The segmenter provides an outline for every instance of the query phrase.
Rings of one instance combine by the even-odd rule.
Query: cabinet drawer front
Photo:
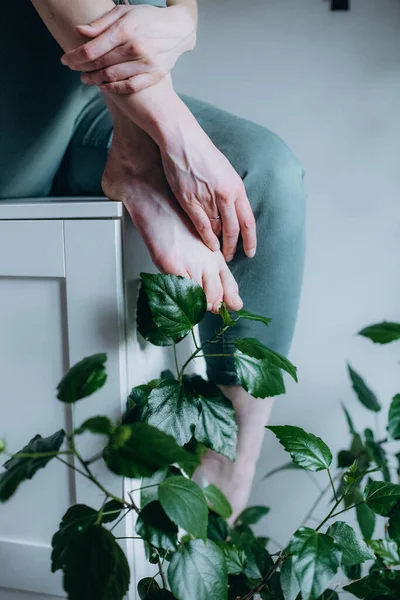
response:
[[[0,221],[0,276],[31,277],[65,277],[63,221]]]

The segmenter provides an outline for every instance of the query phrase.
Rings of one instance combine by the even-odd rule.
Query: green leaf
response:
[[[362,563],[366,561],[375,559],[375,555],[363,540],[359,538],[351,526],[344,522],[338,521],[328,528],[326,534],[334,539],[342,551],[342,564],[349,566]]]
[[[328,589],[320,596],[321,597],[317,600],[339,600],[339,595],[334,590]]]
[[[210,484],[205,488],[203,490],[204,495],[210,507],[215,513],[219,514],[222,518],[227,519],[232,515],[232,509],[230,504],[222,492],[214,484]]]
[[[391,480],[388,462],[385,452],[381,446],[375,441],[373,432],[371,429],[367,428],[364,433],[365,437],[365,444],[371,458],[375,463],[382,471],[385,482]]]
[[[228,581],[226,567],[223,553],[217,545],[209,539],[206,544],[200,540],[194,540],[180,546],[179,551],[173,555],[168,571],[168,580],[173,594],[179,600],[227,600]]]
[[[236,523],[244,523],[248,525],[253,525],[257,523],[264,517],[269,513],[270,509],[264,506],[253,506],[245,509],[240,513],[236,520]]]
[[[397,541],[397,543],[400,543],[400,504],[399,501],[391,512],[388,525],[388,534],[390,538]]]
[[[152,501],[142,509],[138,517],[136,525],[136,533],[153,546],[160,549],[175,551],[177,544],[178,527],[171,521],[158,501]]]
[[[240,545],[245,551],[247,560],[244,574],[250,579],[254,579],[256,580],[264,577],[273,566],[273,561],[265,547],[264,541],[256,538],[251,538],[246,534],[242,534],[242,537]]]
[[[366,337],[376,343],[385,344],[390,343],[396,341],[400,339],[400,324],[391,322],[383,322],[365,328],[359,332],[359,335]]]
[[[326,589],[330,582],[339,570],[341,559],[341,550],[337,544],[330,536],[316,532],[310,528],[300,528],[293,536],[290,543],[290,552],[292,555],[293,566],[300,588],[303,600],[316,600]]]
[[[110,442],[103,451],[103,457],[109,469],[118,475],[134,478],[147,477],[175,462],[184,465],[186,461],[192,461],[191,455],[178,445],[172,437],[146,423],[139,422],[119,427]],[[130,436],[121,442],[118,438],[118,430],[122,427],[126,428]]]
[[[231,544],[224,542],[219,542],[217,545],[222,551],[224,555],[228,575],[237,575],[241,574],[244,570],[246,565],[246,556],[245,551]]]
[[[287,358],[275,351],[267,347],[254,338],[235,339],[235,345],[238,350],[244,354],[253,358],[261,360],[267,360],[270,364],[272,366],[276,367],[285,371],[297,382],[297,369]]]
[[[169,591],[166,589],[160,589],[158,590],[153,592],[148,595],[145,599],[146,600],[176,600],[175,596]]]
[[[396,440],[400,439],[400,394],[397,394],[392,400],[389,412],[388,431],[391,437]]]
[[[92,394],[104,386],[107,376],[105,369],[105,364],[107,360],[107,355],[103,353],[99,353],[85,358],[73,366],[63,378],[57,387],[58,393],[57,398],[63,402],[68,403],[74,403],[79,400]]]
[[[222,303],[219,309],[219,314],[223,320],[225,326],[232,326],[230,327],[236,326],[236,321],[231,318],[230,314],[227,309],[225,303]]]
[[[361,564],[355,565],[348,567],[347,566],[342,564],[342,569],[344,573],[349,580],[354,580],[359,579],[361,578],[362,568]]]
[[[52,539],[52,553],[51,557],[52,563],[51,569],[53,573],[63,568],[65,557],[72,540],[76,538],[83,530],[95,524],[98,516],[98,512],[92,508],[82,504],[78,504],[69,508],[63,517],[60,524],[59,529],[54,535]]]
[[[374,512],[365,503],[359,505],[358,503],[363,501],[364,497],[362,493],[359,489],[354,489],[352,493],[352,499],[354,504],[358,504],[355,509],[358,523],[363,537],[366,539],[372,538],[374,532],[376,521],[376,516]]]
[[[391,510],[400,498],[400,485],[384,482],[374,481],[367,485],[365,492],[365,500],[367,504],[375,513],[385,517],[389,516]]]
[[[276,436],[287,452],[289,452],[293,461],[301,467],[306,470],[314,472],[330,468],[332,461],[332,455],[330,450],[326,444],[319,438],[312,434],[306,432],[301,428],[293,426],[268,426],[266,428],[272,431]]]
[[[177,336],[171,337],[165,334],[155,322],[154,322],[147,295],[143,284],[141,284],[137,302],[137,328],[142,337],[153,345],[164,347],[173,345],[174,341],[176,343],[182,339],[182,336]]]
[[[148,300],[153,319],[165,335],[172,337],[183,337],[192,330],[195,325],[201,321],[207,311],[207,301],[203,290],[194,280],[172,275],[152,274],[140,273]]]
[[[195,537],[206,539],[207,535],[208,513],[207,503],[203,493],[199,486],[192,481],[183,477],[176,476],[167,479],[160,484],[158,494],[162,507],[173,522]]]
[[[210,511],[208,519],[207,538],[215,542],[223,542],[228,538],[229,534],[229,528],[225,520],[214,512]]]
[[[194,437],[192,437],[187,444],[184,445],[184,449],[193,457],[193,461],[190,465],[187,461],[185,464],[185,472],[189,478],[192,478],[199,465],[200,465],[203,457],[207,452],[207,448],[200,442]]]
[[[271,318],[266,317],[252,313],[243,309],[237,311],[238,319],[244,318],[243,319],[258,321],[263,323],[268,326],[269,324],[272,320]]]
[[[280,578],[281,586],[284,597],[285,600],[296,600],[300,592],[300,587],[294,570],[293,565],[292,557],[287,557],[283,563],[280,570]]]
[[[234,355],[235,367],[238,378],[243,388],[255,398],[259,398],[274,397],[285,393],[285,388],[282,375],[280,369],[271,365],[269,361],[265,359],[261,360],[250,357],[237,350]]]
[[[109,418],[105,416],[98,416],[87,419],[79,428],[75,430],[75,436],[86,432],[95,433],[93,434],[111,435],[115,429]]]
[[[370,540],[369,545],[377,556],[382,559],[385,565],[390,566],[395,566],[400,563],[400,559],[398,546],[395,540],[382,539],[380,540]]]
[[[165,469],[155,472],[152,476],[147,478],[143,478],[141,482],[140,499],[140,507],[143,508],[149,503],[155,500],[158,500],[158,485],[168,477],[179,475],[181,475],[180,470],[172,466]]]
[[[71,536],[66,543],[62,556],[62,569],[64,573],[63,584],[70,600],[122,600],[129,588],[130,580],[130,572],[126,557],[112,534],[106,529],[100,526],[91,525],[86,527],[75,535]]]
[[[384,600],[388,595],[390,599],[397,600],[400,587],[400,571],[394,571],[385,570],[381,571],[374,571],[369,575],[358,581],[352,583],[342,588],[358,598],[365,600]]]
[[[45,467],[58,453],[63,443],[65,436],[64,430],[60,430],[47,438],[36,435],[20,452],[15,455],[4,464],[6,471],[0,474],[0,502],[5,502],[14,494],[20,484],[24,481],[33,477],[38,470]],[[19,455],[33,454],[45,454],[41,457],[23,457]],[[50,456],[46,456],[49,452]]]
[[[194,434],[197,441],[201,442],[206,447],[226,456],[234,462],[236,456],[237,436],[237,425],[235,417],[235,411],[232,404],[214,383],[205,381],[201,377],[194,375],[195,376],[184,377],[185,390],[199,397],[201,411],[199,420]]]
[[[125,506],[116,500],[111,500],[106,502],[103,508],[102,514],[102,518],[101,523],[109,523],[115,521],[120,515]]]
[[[343,403],[341,404],[346,418],[350,433],[353,435],[354,435],[357,433],[355,429],[354,424],[349,412],[344,404]]]
[[[149,424],[174,437],[179,445],[183,445],[191,439],[194,430],[199,420],[200,410],[199,401],[195,398],[188,396],[185,392],[183,385],[176,380],[162,380],[159,385],[151,390],[148,400],[149,413],[147,420]]]
[[[146,599],[150,593],[159,591],[161,589],[155,579],[150,577],[146,577],[139,581],[137,588],[138,593],[141,600],[146,600]]]
[[[348,371],[352,382],[352,386],[360,402],[368,409],[375,412],[379,412],[381,410],[381,406],[377,398],[373,392],[369,388],[359,374],[353,370],[349,363],[348,366]]]
[[[245,596],[252,588],[252,587],[247,578],[242,574],[237,576],[229,575],[228,580],[228,600],[237,600],[238,597],[241,598]]]

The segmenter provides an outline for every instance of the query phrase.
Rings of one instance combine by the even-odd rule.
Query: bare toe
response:
[[[228,266],[226,264],[220,272],[220,278],[222,283],[223,289],[223,298],[226,305],[228,309],[234,311],[239,310],[243,307],[243,303],[238,292],[238,287],[237,283],[232,274]]]
[[[203,288],[207,298],[207,309],[213,312],[218,313],[219,307],[221,304],[223,295],[223,291],[220,279],[219,279],[218,275],[214,275],[208,273],[203,275]]]

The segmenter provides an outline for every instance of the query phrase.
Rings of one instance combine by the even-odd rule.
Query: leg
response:
[[[227,157],[243,179],[257,221],[258,247],[256,256],[251,259],[246,258],[240,246],[230,267],[239,285],[239,290],[246,309],[272,318],[272,323],[267,327],[256,322],[241,320],[225,339],[215,353],[233,352],[233,340],[238,337],[256,337],[268,346],[286,355],[289,350],[297,314],[303,270],[305,227],[305,192],[303,184],[303,170],[288,148],[276,135],[261,127],[193,99],[184,98],[202,126],[216,145]],[[236,514],[245,506],[249,495],[257,461],[261,448],[265,426],[272,408],[273,399],[254,399],[238,385],[233,364],[230,359],[210,358],[207,365],[208,377],[221,386],[225,394],[232,402],[235,408],[239,427],[237,458],[234,464],[220,455],[210,452],[205,457],[203,471],[206,478],[220,486],[228,496]],[[204,341],[211,337],[220,324],[220,320],[215,315],[209,314],[202,324],[200,335]]]

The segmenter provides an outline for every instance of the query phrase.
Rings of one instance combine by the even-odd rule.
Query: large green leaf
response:
[[[386,344],[400,339],[400,323],[388,322],[383,322],[381,323],[372,325],[365,328],[359,332],[359,334],[370,339],[375,343]]]
[[[285,600],[296,600],[300,592],[300,587],[294,570],[293,565],[292,557],[287,557],[283,563],[280,570],[280,578],[281,586],[284,597]]]
[[[169,379],[160,381],[159,385],[153,388],[149,396],[148,401],[149,412],[147,419],[149,424],[174,437],[178,444],[182,446],[188,442],[192,436],[199,419],[200,411],[200,407],[198,399],[186,394],[184,386],[178,381]]]
[[[168,477],[179,475],[181,475],[180,470],[172,466],[156,472],[151,476],[147,478],[143,478],[141,483],[140,498],[140,507],[143,508],[149,503],[155,500],[158,500],[158,485]]]
[[[225,561],[223,553],[214,542],[208,539],[206,544],[201,540],[193,540],[180,546],[180,550],[173,555],[168,570],[168,580],[173,594],[179,600],[227,600],[228,592],[228,582]]]
[[[136,532],[151,545],[159,549],[175,551],[177,544],[178,527],[171,521],[158,501],[152,501],[141,510],[136,523]]]
[[[264,323],[265,325],[269,325],[269,323],[273,320],[270,318],[266,317],[256,314],[255,314],[243,309],[242,309],[236,312],[238,319],[236,320],[243,319],[252,320]]]
[[[139,332],[145,340],[149,341],[152,344],[158,346],[170,346],[179,341],[182,336],[177,336],[171,337],[165,334],[155,322],[154,322],[147,295],[143,284],[141,284],[137,302],[137,327]]]
[[[384,570],[382,571],[374,571],[369,575],[344,587],[345,590],[362,600],[383,600],[387,598],[391,600],[397,600],[400,593],[400,571],[394,571]]]
[[[38,470],[45,467],[58,453],[63,443],[65,436],[64,430],[60,430],[49,437],[44,438],[37,434],[20,452],[15,455],[4,464],[5,470],[0,476],[0,502],[5,502],[12,496],[22,482],[33,477]],[[26,457],[27,453],[33,455],[32,457]],[[37,457],[33,457],[36,453]]]
[[[179,476],[175,476],[167,479],[160,484],[158,492],[159,500],[163,508],[171,520],[176,524],[195,537],[206,539],[207,535],[208,513],[208,509],[206,500],[202,491],[197,484],[190,480]]]
[[[199,398],[201,409],[200,418],[195,431],[195,438],[207,447],[217,452],[226,456],[234,462],[236,456],[237,436],[237,425],[235,417],[235,411],[231,403],[214,383],[206,381],[197,375],[184,377],[184,384],[188,394],[190,393]]]
[[[389,412],[388,427],[388,431],[391,437],[396,440],[400,439],[400,394],[397,394],[392,400]]]
[[[172,275],[152,274],[140,273],[148,300],[153,319],[164,334],[173,338],[177,336],[181,338],[191,331],[195,325],[201,321],[207,311],[207,301],[203,290],[194,280]]]
[[[293,426],[268,426],[267,429],[271,430],[276,436],[287,452],[289,452],[293,461],[301,467],[306,470],[314,472],[329,468],[332,462],[332,455],[330,450],[326,444],[321,439],[310,433],[305,432],[303,429]]]
[[[390,514],[389,522],[388,527],[388,533],[390,538],[396,540],[399,545],[400,543],[400,502],[398,502]]]
[[[389,516],[392,509],[400,498],[400,485],[384,482],[374,481],[367,485],[365,492],[365,499],[366,503],[375,513],[385,517]]]
[[[267,347],[255,338],[246,338],[242,339],[235,339],[235,347],[241,352],[246,355],[259,360],[267,360],[270,364],[272,366],[276,367],[285,371],[297,382],[297,369],[287,358],[275,351]]]
[[[140,598],[140,600],[146,600],[150,593],[159,591],[160,589],[159,585],[153,577],[147,577],[140,580],[137,586],[137,590]]]
[[[53,573],[63,568],[66,560],[66,556],[72,541],[82,532],[89,527],[95,524],[99,513],[94,509],[88,506],[81,504],[71,506],[63,517],[60,524],[59,529],[54,535],[52,539],[52,551],[51,560],[52,562],[51,569]]]
[[[316,600],[326,589],[331,581],[338,571],[341,563],[341,551],[338,545],[330,536],[316,532],[310,528],[300,528],[293,536],[290,543],[290,552],[292,555],[293,566],[300,588],[303,600]]]
[[[396,566],[400,564],[399,548],[395,540],[382,539],[380,540],[370,540],[369,545],[376,555],[383,561],[385,565],[390,566]]]
[[[175,462],[184,465],[186,461],[193,461],[192,456],[179,446],[172,437],[146,423],[139,422],[119,427],[110,442],[103,451],[103,457],[109,469],[118,475],[134,478],[147,477]],[[118,434],[122,427],[125,438],[119,439]]]
[[[68,403],[74,403],[79,400],[92,394],[105,385],[107,377],[105,370],[105,364],[107,359],[107,355],[103,353],[99,353],[85,358],[73,366],[63,378],[57,387],[58,393],[57,398],[63,402]]]
[[[246,391],[250,393],[253,397],[258,398],[274,397],[285,393],[285,388],[281,371],[280,369],[274,366],[266,359],[259,359],[251,357],[237,350],[236,351],[234,357],[236,372],[240,382]]]
[[[117,500],[111,500],[106,502],[102,510],[102,516],[101,523],[109,523],[115,521],[120,515],[122,511],[126,507]]]
[[[342,551],[342,564],[349,566],[362,563],[366,561],[375,559],[374,553],[361,538],[359,538],[351,526],[344,522],[337,521],[325,532],[335,540]]]
[[[130,580],[130,571],[126,557],[112,534],[106,529],[100,526],[91,525],[70,538],[67,542],[62,557],[62,568],[64,575],[63,581],[64,589],[67,593],[69,600],[122,600],[129,588]]]
[[[110,435],[114,432],[114,427],[109,418],[105,416],[97,416],[88,419],[74,432],[76,436],[77,435],[87,432],[104,435]]]
[[[244,550],[226,542],[219,542],[217,545],[222,551],[224,555],[227,571],[229,575],[237,575],[241,574],[244,570],[246,565],[246,554]]]
[[[227,519],[232,515],[232,509],[230,504],[224,495],[219,488],[217,488],[214,484],[210,484],[205,488],[203,490],[204,495],[210,507],[215,513],[219,514],[222,518]]]
[[[371,539],[373,535],[375,527],[376,521],[376,515],[367,504],[363,503],[364,496],[362,492],[358,488],[354,488],[352,492],[351,497],[352,503],[357,505],[356,508],[356,513],[357,519],[363,538],[367,539]]]
[[[223,542],[228,538],[229,534],[229,528],[225,520],[221,517],[212,511],[210,511],[208,519],[207,538],[215,542]]]
[[[236,523],[244,523],[248,525],[253,525],[257,523],[264,517],[269,513],[270,509],[264,506],[251,506],[243,510],[236,519]]]
[[[360,402],[368,409],[375,412],[379,412],[382,408],[375,394],[370,389],[360,375],[348,364],[348,370],[352,384],[354,390]]]

